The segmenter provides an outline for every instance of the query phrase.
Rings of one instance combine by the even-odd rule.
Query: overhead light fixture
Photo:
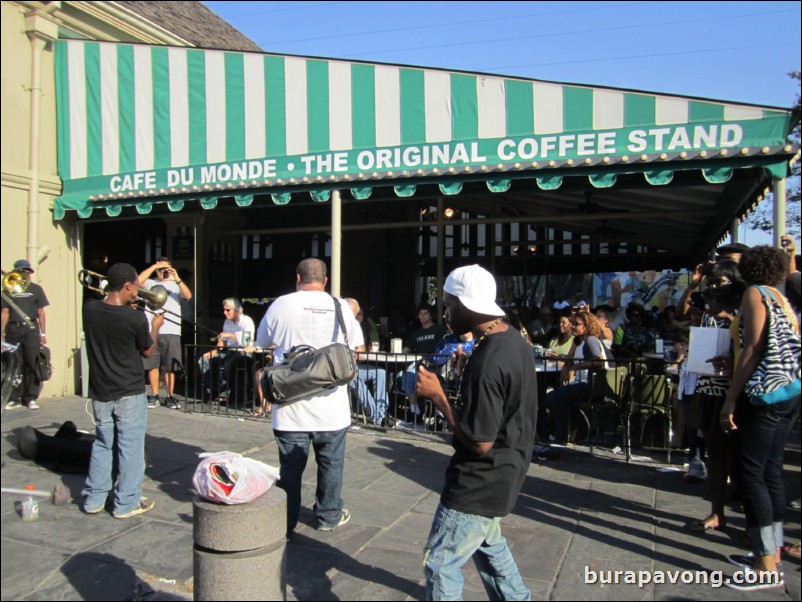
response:
[[[453,218],[456,214],[456,210],[452,208],[445,208],[443,213],[445,218],[449,219]]]

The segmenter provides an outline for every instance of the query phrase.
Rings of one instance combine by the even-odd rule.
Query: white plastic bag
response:
[[[279,470],[264,463],[232,452],[224,451],[222,452],[200,454],[201,461],[198,466],[193,477],[193,486],[200,496],[208,500],[231,505],[250,502],[267,492],[272,485],[279,479]]]

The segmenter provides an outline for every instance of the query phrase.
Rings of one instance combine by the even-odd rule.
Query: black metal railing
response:
[[[416,364],[422,363],[439,374],[447,392],[456,391],[455,373],[449,369],[449,356],[381,353],[358,353],[359,377],[348,386],[353,422],[369,427],[411,429],[420,431],[443,432],[448,429],[430,400],[417,399],[414,384]],[[234,416],[268,417],[270,408],[262,401],[258,376],[261,370],[271,365],[269,352],[245,352],[241,349],[231,349],[218,352],[215,347],[206,345],[184,345],[185,379],[182,387],[187,411]]]
[[[557,397],[559,403],[570,404],[570,408],[562,406],[562,410],[569,413],[569,441],[587,443],[592,454],[594,444],[611,447],[620,443],[629,462],[634,444],[665,450],[669,463],[673,440],[674,393],[676,388],[678,368],[659,358],[637,358],[605,360],[580,360],[592,366],[582,374],[586,393],[580,397],[568,395]],[[560,382],[565,374],[560,371],[563,365],[572,361],[543,358],[538,363],[540,402],[538,436],[539,442],[548,443],[553,440],[554,420],[550,412],[546,411],[545,396],[554,390],[570,384]]]
[[[590,385],[587,397],[573,401],[571,409],[571,430],[578,442],[587,443],[592,453],[594,445],[624,447],[628,461],[634,443],[665,449],[670,460],[673,418],[673,393],[676,381],[676,369],[657,357],[636,359],[592,360],[585,380]],[[415,371],[420,364],[437,373],[447,394],[454,399],[458,389],[458,378],[452,357],[442,354],[358,353],[359,376],[348,385],[353,424],[369,428],[410,430],[433,433],[446,433],[450,430],[431,400],[419,398],[415,392]],[[262,352],[246,353],[238,348],[215,354],[215,347],[186,345],[184,349],[185,378],[183,388],[187,410],[236,417],[269,418],[269,407],[262,400],[258,384],[260,371],[271,364],[269,354]],[[539,398],[538,440],[548,444],[553,427],[553,421],[545,409],[545,394],[561,385],[561,368],[567,360],[544,357],[537,359]]]

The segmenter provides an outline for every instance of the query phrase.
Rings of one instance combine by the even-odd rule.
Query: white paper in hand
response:
[[[706,361],[716,356],[729,356],[731,347],[731,339],[729,330],[718,328],[691,327],[687,366],[687,370],[694,373],[714,376],[718,375],[712,363]]]

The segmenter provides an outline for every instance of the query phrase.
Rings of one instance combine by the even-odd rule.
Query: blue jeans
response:
[[[426,600],[462,600],[463,577],[460,569],[472,556],[490,600],[531,600],[531,594],[523,582],[515,562],[500,529],[500,518],[491,518],[462,513],[439,504],[424,552],[424,571],[426,583]]]
[[[202,381],[205,388],[209,393],[211,399],[215,399],[222,393],[230,391],[236,379],[236,371],[238,362],[246,356],[236,351],[222,351],[211,358],[203,356],[198,360],[198,364],[202,372]]]
[[[591,388],[588,383],[578,382],[559,386],[545,395],[545,406],[553,416],[555,427],[555,436],[557,439],[570,440],[570,416],[572,408],[582,402],[590,399],[591,393]]]
[[[387,393],[386,370],[377,366],[360,363],[358,367],[358,378],[351,381],[350,386],[356,393],[360,403],[374,424],[379,424],[384,420],[388,404]],[[375,395],[371,391],[368,384],[371,380],[374,385]]]
[[[145,470],[145,460],[144,455],[147,420],[147,395],[143,393],[105,402],[93,400],[93,409],[96,426],[96,437],[92,447],[89,471],[82,494],[84,498],[84,508],[94,510],[105,506],[109,494],[114,487],[113,513],[123,514],[131,511],[138,507],[142,493],[141,488]],[[115,428],[119,480],[115,489],[112,475],[115,441]]]
[[[346,428],[336,431],[314,432],[274,431],[278,447],[280,463],[280,479],[277,484],[287,493],[287,532],[291,533],[297,525],[300,512],[302,477],[308,459],[310,440],[313,447],[318,468],[317,474],[316,502],[313,510],[317,518],[319,527],[333,527],[338,524],[342,515],[343,503],[341,496],[344,472]]]
[[[738,427],[741,463],[740,469],[741,491],[746,517],[747,528],[752,538],[753,553],[757,556],[775,554],[783,544],[782,525],[785,515],[785,491],[783,477],[784,446],[799,411],[800,397],[767,406],[752,406],[745,397],[739,401],[736,417]]]

